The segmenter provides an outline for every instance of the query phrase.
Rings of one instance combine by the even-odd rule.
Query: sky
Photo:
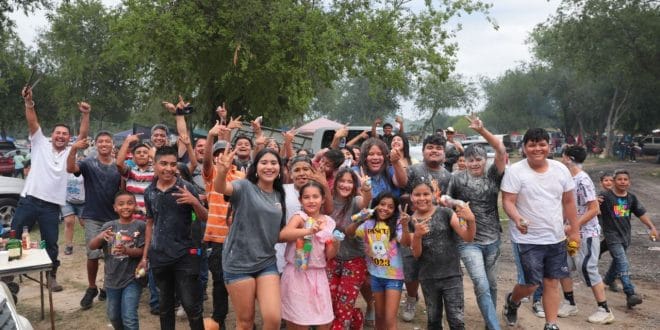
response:
[[[463,28],[457,35],[455,39],[459,46],[456,69],[455,73],[475,81],[481,76],[495,78],[514,68],[523,62],[528,61],[532,58],[529,47],[525,42],[530,32],[537,24],[545,21],[550,15],[554,13],[560,1],[556,0],[491,0],[494,6],[490,11],[490,16],[499,24],[499,29],[495,30],[482,14],[463,15],[459,20]],[[46,29],[48,24],[43,12],[31,13],[28,18],[22,14],[13,13],[12,18],[16,21],[18,34],[27,45],[34,46],[34,40],[40,30]],[[402,106],[404,114],[410,114],[413,105],[411,101],[403,101]],[[104,4],[113,5],[119,4],[120,0],[103,0]],[[422,0],[413,0],[412,7],[421,6]],[[482,102],[476,105],[477,110],[484,106]]]

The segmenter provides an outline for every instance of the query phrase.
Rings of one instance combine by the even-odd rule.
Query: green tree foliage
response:
[[[428,118],[425,123],[425,128],[431,125],[431,131],[435,130],[437,122],[436,119],[439,114],[445,113],[449,110],[453,109],[464,108],[471,109],[478,95],[477,89],[475,85],[469,82],[465,82],[463,77],[459,76],[453,76],[446,78],[429,74],[424,77],[419,86],[415,103],[418,112],[420,116]]]
[[[25,47],[18,37],[10,30],[0,30],[0,102],[3,106],[3,110],[0,113],[0,130],[4,135],[7,132],[14,132],[18,129],[20,117],[24,120],[24,116],[18,115],[15,109],[22,109],[22,100],[20,96],[20,91],[27,78],[24,65],[27,61],[27,51]]]
[[[51,0],[0,0],[0,31],[6,31],[13,27],[14,23],[9,19],[8,15],[17,11],[21,11],[27,15],[28,13],[33,11],[37,9],[46,8],[50,8],[51,4]]]
[[[213,109],[225,100],[232,114],[253,118],[262,114],[269,123],[292,122],[307,112],[316,93],[347,77],[366,78],[370,86],[388,86],[379,90],[399,95],[409,95],[408,82],[418,74],[425,73],[444,78],[453,70],[456,45],[451,42],[453,31],[446,28],[447,21],[463,12],[486,11],[488,6],[480,1],[460,0],[426,1],[424,10],[412,12],[407,1],[395,0],[366,1],[343,0],[325,1],[265,1],[253,0],[231,1],[201,0],[197,1],[125,0],[117,32],[121,35],[113,46],[130,55],[145,78],[145,90],[155,94],[170,94],[176,91],[193,98],[193,102],[200,111],[193,120],[213,121]]]
[[[53,94],[60,119],[74,122],[71,117],[78,113],[75,104],[82,99],[92,104],[92,129],[103,129],[110,122],[121,123],[127,119],[136,103],[136,88],[135,71],[125,53],[119,52],[113,47],[115,35],[112,30],[118,18],[118,14],[106,9],[99,0],[78,0],[71,2],[64,2],[53,14],[48,16],[52,27],[39,38],[39,59],[48,75],[53,77],[58,81],[53,86]]]
[[[626,128],[636,132],[660,122],[658,96],[660,92],[660,51],[660,37],[660,4],[656,1],[632,0],[564,0],[556,15],[536,28],[531,38],[536,56],[543,61],[556,68],[564,68],[574,74],[574,84],[590,85],[596,88],[586,90],[590,108],[576,112],[581,121],[591,118],[599,119],[603,125],[609,141],[613,142],[614,129]],[[572,99],[582,97],[571,90]],[[583,118],[580,114],[585,114],[588,118]]]

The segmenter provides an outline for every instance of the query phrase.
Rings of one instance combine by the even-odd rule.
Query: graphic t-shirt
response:
[[[588,211],[588,203],[596,200],[596,194],[594,185],[588,174],[586,174],[583,170],[573,177],[576,187],[575,192],[577,208],[577,217],[580,218]],[[581,227],[580,232],[582,238],[595,237],[600,237],[600,227],[597,216],[595,216]]]
[[[604,200],[600,206],[601,214],[601,225],[605,238],[608,243],[620,243],[629,246],[631,241],[631,225],[630,221],[633,214],[639,217],[643,216],[647,211],[634,194],[627,192],[626,196],[618,196],[611,191],[606,191],[602,193]]]
[[[128,248],[143,247],[146,223],[142,221],[133,221],[127,224],[121,224],[117,219],[104,224],[101,229],[101,233],[110,227],[117,236],[108,242],[103,241],[102,246],[104,251],[105,271],[105,285],[107,288],[118,289],[124,288],[134,280],[136,268],[140,261],[141,257],[130,257],[121,254],[115,253],[113,247],[120,244]],[[119,241],[115,240],[119,237]]]
[[[84,179],[82,175],[77,176],[70,173],[67,179],[67,189],[66,202],[73,204],[82,204],[85,202],[85,198]]]
[[[377,222],[373,219],[369,219],[358,227],[355,234],[358,237],[362,238],[365,242],[367,265],[369,273],[373,276],[380,278],[402,280],[403,278],[403,268],[401,256],[399,252],[398,243],[401,239],[402,235],[402,228],[399,223],[396,228],[396,239],[390,240],[390,231],[389,227],[386,223],[381,221]]]

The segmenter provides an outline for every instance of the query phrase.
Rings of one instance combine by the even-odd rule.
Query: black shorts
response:
[[[523,269],[524,281],[526,285],[537,285],[541,284],[544,278],[555,279],[567,278],[570,275],[568,267],[567,258],[566,241],[562,241],[558,243],[547,245],[525,244],[518,244],[518,252],[520,257],[520,261]]]

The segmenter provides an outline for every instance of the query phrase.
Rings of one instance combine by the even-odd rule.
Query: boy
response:
[[[147,221],[143,258],[138,267],[146,269],[148,260],[160,293],[160,315],[161,329],[174,329],[175,324],[174,309],[174,296],[176,291],[187,314],[190,328],[196,330],[203,330],[202,309],[201,303],[202,294],[199,282],[199,265],[201,253],[201,237],[193,237],[192,232],[200,232],[200,221],[207,221],[207,212],[200,202],[193,185],[177,177],[177,148],[164,145],[155,152],[154,169],[157,179],[144,192]],[[194,211],[196,219],[192,217]]]
[[[131,192],[121,191],[116,194],[113,207],[120,219],[107,222],[101,227],[101,233],[90,241],[89,248],[93,250],[104,249],[105,273],[105,285],[107,297],[107,316],[115,329],[139,329],[138,308],[142,287],[134,278],[138,275],[136,268],[143,253],[145,226],[144,221],[133,221],[133,214],[136,209],[136,198]]]
[[[614,282],[617,277],[621,280],[626,297],[627,307],[629,308],[642,303],[642,298],[635,293],[635,288],[630,279],[629,268],[626,251],[631,242],[631,213],[637,216],[649,229],[651,237],[657,237],[657,232],[644,207],[634,194],[629,192],[630,178],[628,171],[620,169],[613,172],[614,184],[613,188],[602,193],[603,201],[600,206],[601,216],[601,224],[608,249],[613,259],[604,279],[604,284],[609,286],[612,291],[619,291]]]

